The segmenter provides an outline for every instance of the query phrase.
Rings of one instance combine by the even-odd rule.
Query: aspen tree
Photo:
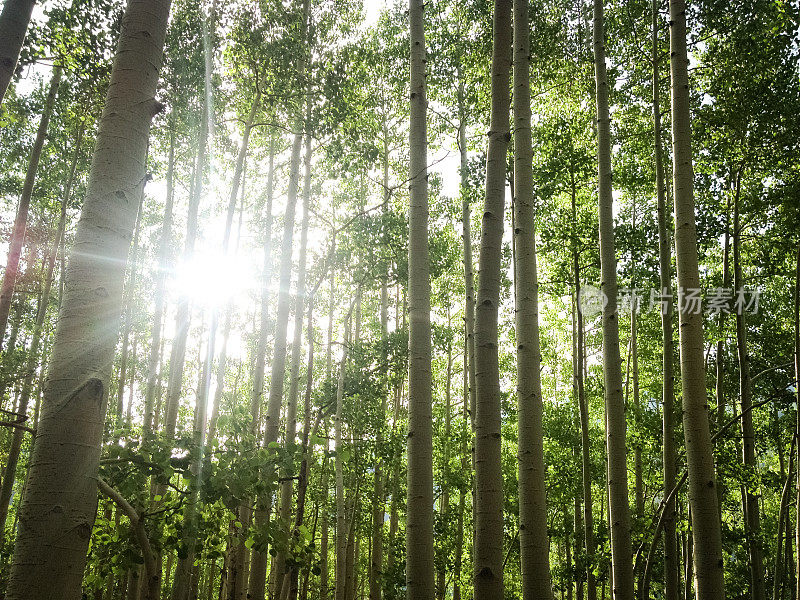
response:
[[[542,419],[541,358],[539,331],[537,260],[536,253],[536,231],[533,187],[530,92],[530,32],[527,0],[513,0],[514,168],[514,205],[515,227],[513,232],[516,251],[515,255],[517,368],[519,503],[522,594],[524,600],[547,600],[553,597],[549,558],[550,544],[548,535]]]
[[[0,15],[0,104],[1,104],[14,73],[36,0],[6,0]]]
[[[170,7],[170,0],[130,0],[126,8],[90,172],[88,189],[66,275],[59,320],[53,344],[37,436],[20,513],[17,541],[6,597],[11,599],[80,598],[87,547],[95,516],[97,501],[97,474],[113,352],[120,323],[124,272],[118,265],[126,260],[145,177],[145,164],[151,120],[161,107],[155,97]],[[126,152],[118,150],[125,143]]]
[[[62,75],[62,66],[56,66],[53,70],[45,102],[27,168],[26,175],[11,235],[5,269],[0,287],[0,349],[2,349],[14,291],[19,271],[20,258],[24,244],[30,206],[42,151],[46,140],[48,127]]]
[[[281,246],[276,314],[275,319],[271,369],[267,408],[265,415],[264,446],[268,448],[278,440],[280,422],[280,411],[284,388],[287,347],[287,334],[290,306],[290,291],[293,249],[292,244],[299,184],[301,153],[303,137],[302,129],[305,125],[302,111],[298,113],[294,121],[295,132],[292,145],[289,172],[289,181]],[[254,553],[248,584],[248,594],[251,600],[263,600],[265,595],[266,575],[266,558],[264,553]],[[308,37],[308,26],[310,7],[310,0],[303,0],[301,17],[300,40],[306,41]],[[256,510],[263,518],[271,514],[272,504],[271,498],[258,498]],[[304,80],[307,72],[308,56],[302,55],[297,62],[297,75],[299,80]],[[278,565],[281,575],[284,567]]]
[[[671,243],[667,220],[669,215],[666,204],[666,186],[663,163],[663,148],[661,132],[661,109],[659,75],[658,26],[658,0],[652,0],[652,103],[654,126],[654,157],[659,249],[659,281],[662,294],[671,299],[672,293]],[[673,307],[671,301],[663,306],[661,312],[662,336],[662,445],[664,490],[665,498],[676,484],[675,416],[673,316]],[[679,559],[676,538],[676,509],[674,499],[664,506],[664,570],[665,600],[678,600]]]
[[[739,387],[742,441],[742,458],[749,482],[757,473],[755,438],[752,410],[752,381],[750,371],[750,358],[748,350],[747,330],[744,306],[740,305],[736,313],[737,356],[739,365]],[[766,596],[763,553],[761,538],[760,503],[758,494],[751,489],[751,482],[744,485],[745,492],[744,499],[746,505],[744,513],[747,522],[746,533],[750,564],[752,600],[765,600]],[[739,167],[736,177],[734,204],[733,247],[734,269],[734,285],[737,297],[745,292],[741,253],[741,237],[742,229],[740,216],[741,176],[743,167]]]
[[[607,476],[614,598],[618,600],[633,600],[634,588],[627,471],[626,421],[623,397],[621,363],[619,343],[619,317],[617,303],[617,282],[613,214],[610,119],[605,54],[603,0],[594,0],[593,42],[596,92],[599,232],[601,265],[601,290],[604,295],[602,321],[603,342],[602,347],[606,420]]]
[[[705,374],[702,312],[692,309],[691,303],[679,300],[700,287],[695,216],[689,98],[688,59],[686,40],[686,3],[682,0],[670,0],[670,48],[675,239],[679,309],[680,352],[683,399],[683,419],[688,476],[695,589],[698,600],[721,600],[724,596],[723,566],[720,523],[716,487],[713,451],[710,436]]]
[[[408,483],[406,531],[406,593],[408,600],[433,600],[434,596],[432,412],[430,293],[430,272],[428,242],[428,203],[426,55],[423,0],[409,0],[410,52],[409,198],[409,248],[408,252],[409,292],[409,398],[407,443]]]
[[[486,169],[485,205],[482,220],[475,330],[476,409],[475,414],[475,511],[474,580],[476,600],[495,600],[503,597],[503,482],[501,466],[501,421],[498,340],[498,313],[500,298],[501,259],[506,186],[506,156],[510,139],[509,113],[512,30],[511,16],[512,0],[495,0],[493,24],[492,83],[492,100]]]

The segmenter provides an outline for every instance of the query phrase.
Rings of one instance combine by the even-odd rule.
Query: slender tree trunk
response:
[[[42,293],[40,297],[33,329],[30,347],[27,354],[23,381],[17,411],[19,421],[23,420],[27,414],[27,408],[33,388],[34,379],[41,354],[40,350],[43,340],[43,330],[49,307],[56,259],[60,242],[65,230],[67,210],[75,177],[83,130],[81,127],[77,140],[70,173],[62,201],[59,219],[51,247],[46,258],[46,262]],[[12,435],[11,444],[3,473],[2,486],[0,490],[0,548],[5,548],[5,526],[16,476],[16,472],[25,430],[21,428],[14,428]],[[32,426],[37,427],[35,418]]]
[[[97,490],[94,475],[98,469],[108,386],[121,313],[124,270],[118,266],[125,263],[145,175],[145,164],[151,119],[161,106],[154,100],[169,14],[170,0],[129,0],[123,20],[104,113],[101,118],[87,192],[67,273],[62,306],[52,349],[40,423],[20,515],[15,554],[6,598],[45,599],[55,595],[67,600],[80,598],[88,542],[96,514]],[[121,143],[126,144],[126,152],[117,151]]]
[[[182,542],[187,554],[179,558],[176,568],[172,592],[172,600],[195,600],[197,596],[199,568],[195,563],[196,537],[193,533],[197,525],[197,506],[201,479],[206,438],[207,414],[207,407],[211,373],[215,348],[217,315],[215,308],[212,312],[207,342],[206,357],[202,364],[196,397],[192,437],[193,448],[190,465],[190,478],[184,511],[184,536]],[[217,15],[216,16],[216,0],[211,5],[207,16],[203,15],[202,28],[205,83],[202,119],[208,136],[213,138],[214,110],[212,93],[213,61],[214,44],[213,37]],[[195,185],[195,195],[200,196],[204,172],[198,167]],[[226,226],[223,254],[227,254],[230,231],[230,225]],[[207,147],[203,145],[200,149],[202,156],[206,156]],[[213,146],[213,142],[208,145],[209,155]],[[229,206],[229,215],[232,211]]]
[[[597,600],[595,569],[596,565],[593,510],[591,462],[591,441],[590,437],[588,403],[585,392],[584,361],[585,346],[583,316],[578,304],[581,287],[580,270],[580,257],[578,245],[578,234],[576,229],[573,233],[572,247],[573,261],[573,271],[575,279],[576,317],[576,326],[575,371],[574,375],[579,411],[581,442],[582,487],[584,511],[583,519],[584,531],[584,545],[586,557],[586,570],[587,600]],[[577,198],[574,175],[571,171],[571,190],[573,223],[577,223]]]
[[[128,259],[130,270],[127,283],[124,289],[125,302],[124,313],[124,323],[121,349],[120,368],[117,385],[117,403],[116,407],[117,427],[121,427],[124,404],[124,396],[127,377],[130,335],[132,324],[137,274],[139,239],[141,227],[142,209],[144,197],[142,193],[140,199],[134,231],[133,241]]]
[[[524,600],[553,600],[549,558],[550,542],[548,535],[542,419],[541,358],[539,332],[535,210],[533,192],[530,91],[530,41],[528,0],[513,0],[514,53],[514,107],[514,242],[516,250],[516,332],[517,360],[519,507],[520,531],[520,561],[522,576],[522,596]]]
[[[374,466],[374,495],[372,509],[372,540],[369,569],[369,600],[382,600],[383,557],[384,553],[383,543],[385,507],[384,479],[382,454],[384,450],[384,428],[383,423],[386,419],[387,397],[392,389],[387,385],[382,399],[379,418],[380,422],[376,435],[376,456]],[[389,375],[388,316],[389,295],[388,290],[388,274],[382,274],[381,281],[380,324],[381,328],[381,356],[383,373],[387,380]],[[384,218],[386,216],[390,199],[389,184],[389,149],[388,128],[384,120],[383,133],[383,160]],[[386,265],[387,272],[390,265]]]
[[[746,320],[744,306],[740,307],[736,314],[737,348],[739,367],[743,461],[745,471],[748,475],[745,498],[747,507],[745,513],[748,524],[748,548],[750,557],[751,589],[752,600],[765,600],[766,596],[761,532],[759,498],[752,486],[757,477],[757,468],[755,452],[755,436],[751,406],[752,402],[752,386],[747,338]],[[741,167],[736,177],[736,187],[734,203],[734,237],[733,241],[734,269],[734,285],[738,294],[744,294],[744,282],[741,253],[740,193]]]
[[[301,350],[306,291],[306,258],[311,188],[311,164],[312,152],[311,137],[307,134],[305,144],[305,164],[303,198],[303,211],[298,262],[298,276],[296,286],[294,314],[295,318],[290,369],[290,379],[285,424],[285,448],[292,452],[296,444],[297,416],[297,404],[299,395]],[[292,484],[291,473],[287,472],[281,486],[280,522],[287,531],[291,528],[292,494]],[[287,555],[283,552],[279,552],[276,558],[278,566],[275,597],[280,599],[284,580],[290,572],[286,563]],[[306,121],[310,123],[310,102]]]
[[[329,592],[329,525],[328,510],[329,486],[329,462],[328,460],[329,446],[326,439],[325,453],[322,466],[322,491],[323,495],[321,508],[322,514],[322,519],[320,537],[320,572],[319,595],[320,600],[327,600]]]
[[[641,404],[639,384],[638,347],[638,298],[636,290],[636,284],[635,265],[636,257],[632,257],[631,263],[633,272],[631,285],[632,291],[631,299],[630,338],[630,356],[629,360],[633,398],[634,422],[637,430],[641,429]],[[642,469],[642,446],[637,436],[634,446],[635,514],[635,518],[641,521],[644,517],[644,487]],[[633,208],[632,229],[636,232],[636,205],[634,199]],[[626,383],[626,397],[625,404],[629,407],[628,396],[628,389]]]
[[[409,341],[409,408],[407,441],[408,483],[406,533],[406,593],[408,600],[434,600],[433,490],[431,358],[430,290],[428,236],[427,130],[426,55],[423,0],[409,0],[410,54],[409,194],[409,316],[410,320]]]
[[[450,472],[450,441],[452,433],[451,420],[452,396],[452,369],[453,365],[452,342],[448,342],[447,353],[447,361],[445,385],[445,394],[444,433],[441,443],[443,448],[442,453],[443,470],[440,486],[441,492],[439,502],[439,517],[449,530],[450,496],[451,477]],[[448,561],[446,554],[439,562],[440,566],[436,575],[436,596],[438,600],[445,600],[447,587],[447,574],[446,565]],[[447,538],[441,540],[443,553],[447,553]],[[451,322],[448,305],[447,324],[447,329],[450,329]]]
[[[475,323],[475,299],[471,223],[471,210],[468,190],[469,182],[469,171],[466,134],[467,121],[464,83],[459,61],[457,74],[459,81],[458,94],[459,128],[458,132],[460,159],[460,191],[462,202],[462,235],[465,288],[465,342],[467,350],[466,361],[468,392],[469,396],[468,413],[473,422],[475,411],[475,341],[474,337]]]
[[[298,192],[298,185],[304,122],[301,114],[295,120],[295,133],[291,153],[289,178],[281,253],[277,307],[276,312],[270,383],[267,410],[265,416],[264,446],[269,448],[270,444],[277,441],[279,432],[281,402],[283,398],[287,347],[287,333],[290,305],[290,291],[292,264],[292,243]],[[257,572],[251,564],[249,595],[251,600],[263,600],[265,582],[262,570],[266,565],[259,556],[257,564]],[[306,40],[308,28],[309,0],[304,0],[300,40]],[[259,498],[257,510],[263,515],[269,515],[271,511],[271,498]],[[302,80],[306,72],[306,57],[302,57],[298,62],[298,74]],[[283,573],[283,565],[277,565],[278,571]]]
[[[453,600],[461,600],[462,596],[461,585],[462,563],[464,554],[465,538],[464,532],[465,526],[466,492],[465,487],[462,483],[459,487],[459,496],[457,518],[455,546],[455,555],[453,575]],[[462,473],[469,473],[470,466],[466,441],[469,431],[469,398],[470,394],[469,385],[469,352],[467,338],[465,334],[464,339],[463,364],[462,423],[462,441],[460,449]]]
[[[458,87],[457,94],[459,121],[458,132],[458,141],[460,157],[460,190],[462,205],[462,234],[465,292],[464,367],[465,392],[464,403],[464,417],[470,423],[465,435],[470,439],[470,454],[474,465],[474,447],[472,443],[472,435],[475,429],[474,422],[476,393],[475,376],[475,299],[471,223],[472,218],[468,187],[469,171],[466,132],[467,121],[464,79],[460,59],[457,65]],[[459,497],[459,533],[461,540],[457,547],[456,577],[454,584],[454,600],[461,600],[461,559],[463,552],[464,509],[466,502],[465,491],[461,489]],[[464,464],[464,472],[471,472],[470,465]]]
[[[335,549],[335,600],[346,600],[347,557],[348,528],[346,515],[344,477],[342,459],[343,444],[342,427],[345,373],[347,362],[348,347],[351,330],[352,304],[351,309],[345,320],[345,330],[343,338],[343,347],[339,370],[336,392],[335,437],[334,447],[335,457],[336,514]]]
[[[604,295],[602,322],[604,391],[606,415],[606,441],[608,457],[608,471],[609,511],[614,600],[633,600],[634,591],[627,469],[626,422],[622,390],[621,361],[619,347],[619,328],[617,298],[617,281],[613,214],[610,119],[605,54],[603,0],[594,0],[594,20],[593,35],[597,114],[598,205],[600,240],[601,274],[601,290]]]
[[[0,350],[5,336],[12,299],[18,274],[21,254],[25,239],[30,203],[33,195],[35,182],[42,150],[47,137],[47,132],[62,74],[62,67],[57,65],[53,70],[48,92],[29,160],[24,183],[10,240],[5,269],[0,287]],[[13,14],[15,5],[28,3],[12,0],[8,0],[0,17],[0,52],[1,54],[6,40],[3,36],[3,27],[7,9]],[[5,57],[0,55],[0,78],[5,69],[2,63]],[[5,93],[5,87],[0,79],[0,89]]]
[[[783,567],[783,543],[782,534],[784,526],[789,520],[788,509],[792,479],[792,473],[794,465],[794,447],[791,448],[790,455],[789,466],[781,496],[778,523],[778,537],[775,556],[773,575],[774,584],[773,593],[773,600],[780,600],[782,589],[784,572]],[[793,440],[793,446],[797,441]],[[786,532],[788,535],[788,528]]]
[[[7,0],[0,15],[0,104],[1,104],[14,73],[36,0]]]
[[[725,329],[726,311],[721,309],[718,316],[717,328],[719,337],[716,344],[715,379],[716,417],[716,425],[718,431],[724,426],[726,419],[725,370],[725,349],[726,333]],[[722,288],[725,290],[729,289],[730,283],[729,257],[730,251],[730,197],[727,203],[724,240],[723,245],[723,265]],[[724,494],[724,482],[719,471],[717,477],[717,497],[721,519]]]
[[[270,287],[271,287],[273,258],[272,253],[272,240],[274,180],[275,137],[271,132],[269,150],[266,208],[266,214],[260,312],[259,335],[257,343],[250,407],[250,432],[254,440],[257,436],[259,419],[264,392],[265,364],[270,330],[269,315]],[[237,572],[240,581],[228,583],[240,589],[244,589],[244,580],[247,579],[248,594],[252,599],[259,588],[262,597],[264,581],[266,574],[266,553],[254,549],[251,554],[249,579],[242,570]],[[263,499],[258,498],[253,516],[257,525],[261,524],[267,519]],[[243,503],[244,509],[250,514],[250,501]]]
[[[175,143],[175,117],[173,112],[170,117],[170,141],[166,179],[166,199],[157,254],[158,265],[155,275],[155,286],[153,295],[155,306],[151,338],[151,343],[148,355],[148,365],[144,412],[144,432],[147,437],[154,431],[154,417],[153,413],[156,402],[157,383],[160,372],[159,366],[163,333],[162,323],[165,310],[165,279],[168,268],[172,229],[174,197]]]
[[[689,503],[691,508],[697,600],[716,600],[724,598],[723,566],[719,512],[716,491],[713,451],[710,437],[703,352],[703,315],[698,311],[693,311],[688,303],[684,302],[679,311],[679,321],[683,402],[683,418],[689,485]],[[700,288],[697,252],[689,103],[688,60],[686,45],[686,4],[684,0],[670,0],[670,46],[672,90],[673,172],[676,230],[675,237],[677,274],[679,296]]]
[[[322,468],[322,516],[320,550],[320,583],[319,596],[320,600],[328,600],[329,586],[329,513],[328,504],[330,487],[329,480],[330,462],[329,464],[330,442],[326,437]],[[325,381],[331,383],[332,373],[333,324],[335,309],[335,271],[331,269],[329,279],[328,322],[326,352]],[[335,248],[335,236],[332,243]]]
[[[248,498],[238,509],[238,519],[241,525],[232,533],[237,539],[232,551],[229,596],[231,600],[243,599],[246,593],[247,567],[249,551],[245,544],[248,530],[252,517],[251,502]],[[239,150],[229,200],[223,244],[223,251],[230,257],[229,251],[233,220],[239,195],[240,183],[242,188],[242,197],[239,203],[239,238],[241,233],[242,217],[244,198],[243,177],[250,131],[260,95],[259,93],[252,106],[245,128],[245,135]],[[224,396],[227,367],[227,345],[232,324],[233,312],[232,302],[226,304],[221,346],[217,363],[217,378],[212,415],[209,422],[208,439],[211,445],[216,437],[220,408]],[[251,403],[251,423],[257,423],[258,413],[258,405],[255,406],[255,414]],[[271,220],[271,202],[268,216]],[[236,251],[238,251],[238,237]]]
[[[176,313],[175,335],[172,342],[169,363],[169,374],[167,383],[166,402],[163,430],[165,437],[172,438],[175,434],[182,387],[187,343],[190,325],[190,297],[184,294],[179,300]],[[198,148],[188,209],[187,222],[187,230],[184,245],[183,257],[185,261],[192,257],[197,236],[199,202],[203,192],[204,173],[206,169],[209,128],[208,121],[205,117],[207,111],[205,104],[200,113],[201,118]]]
[[[800,382],[800,243],[798,246],[795,278],[794,311],[794,324],[795,328],[794,343],[795,378]],[[800,598],[800,518],[797,518],[795,532],[796,548],[795,581],[794,598]],[[795,499],[797,515],[800,515],[800,441],[796,445],[797,482]],[[800,385],[796,385],[796,422],[794,435],[796,440],[800,434]]]
[[[506,157],[510,136],[509,116],[512,27],[511,20],[512,0],[494,0],[492,75],[492,104],[487,156],[485,206],[482,220],[478,291],[475,328],[476,411],[475,418],[475,522],[474,567],[475,600],[495,600],[503,597],[503,483],[501,465],[501,425],[498,338],[498,313],[500,298],[500,279],[506,179]]]
[[[309,351],[306,376],[306,387],[304,395],[304,419],[302,435],[302,457],[298,477],[297,506],[292,534],[295,540],[299,542],[300,528],[303,524],[309,476],[308,469],[308,463],[310,451],[310,438],[312,434],[311,417],[311,399],[313,387],[314,347],[313,303],[313,291],[308,297],[307,328]],[[294,562],[286,575],[282,590],[281,600],[296,600],[298,596],[299,565]],[[316,436],[318,426],[324,414],[320,413],[313,426],[313,435]],[[316,528],[316,519],[314,525]]]
[[[662,296],[671,300],[662,306],[661,314],[662,336],[662,448],[664,491],[665,499],[675,486],[676,479],[675,418],[673,315],[671,255],[671,238],[667,220],[669,215],[666,203],[666,186],[663,163],[663,148],[661,132],[661,112],[659,74],[658,13],[659,0],[653,0],[652,11],[653,114],[654,122],[654,159],[655,165],[659,251],[659,279]],[[664,508],[664,570],[665,600],[678,600],[679,586],[679,560],[676,533],[676,504],[674,498]],[[646,598],[648,590],[644,590]]]

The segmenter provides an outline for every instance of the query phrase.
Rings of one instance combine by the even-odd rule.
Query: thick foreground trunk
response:
[[[67,271],[63,299],[50,362],[34,453],[31,460],[26,493],[20,510],[19,529],[7,595],[10,599],[80,598],[87,548],[97,508],[97,473],[112,361],[119,328],[124,270],[118,266],[126,261],[145,175],[145,164],[151,119],[161,106],[154,99],[160,69],[170,5],[170,0],[130,0],[125,14],[90,173],[88,189]],[[127,152],[117,151],[123,139]]]
[[[539,333],[537,260],[536,254],[532,159],[530,89],[530,38],[527,0],[513,0],[514,48],[514,195],[516,278],[517,395],[518,399],[518,444],[520,543],[523,600],[546,600],[553,598],[549,559],[550,545],[548,536],[542,420],[541,357]]]
[[[716,487],[714,461],[710,436],[708,407],[705,378],[702,312],[691,310],[691,303],[684,302],[679,307],[680,353],[683,396],[683,418],[689,486],[689,503],[691,515],[694,573],[697,600],[718,600],[724,598],[723,566],[720,523]],[[670,0],[670,35],[673,162],[673,177],[675,212],[675,236],[677,275],[679,297],[700,288],[694,203],[689,100],[688,61],[686,45],[686,3],[682,0]]]
[[[495,0],[494,7],[492,73],[492,104],[487,156],[485,206],[482,220],[478,291],[475,328],[476,411],[475,418],[475,508],[474,579],[476,600],[494,600],[503,597],[503,481],[501,467],[501,418],[498,343],[498,313],[500,298],[502,241],[505,203],[506,157],[510,137],[509,114],[510,103],[509,84],[511,65],[511,0]]]

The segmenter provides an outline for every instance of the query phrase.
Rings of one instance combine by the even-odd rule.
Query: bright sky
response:
[[[386,0],[364,0],[365,18],[364,24],[368,27],[374,25],[377,21],[379,14],[386,6]]]

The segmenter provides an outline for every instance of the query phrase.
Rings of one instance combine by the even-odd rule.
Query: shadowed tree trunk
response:
[[[250,403],[250,433],[254,441],[257,437],[260,414],[264,393],[265,364],[270,330],[269,317],[269,306],[273,264],[272,241],[274,182],[275,135],[271,131],[269,146],[268,173],[266,193],[266,219],[264,233],[264,249],[260,305],[259,329]],[[228,582],[228,586],[235,586],[240,597],[244,592],[246,580],[248,591],[254,585],[258,585],[255,580],[264,579],[266,571],[266,554],[254,549],[251,554],[250,574],[245,573],[246,568],[242,548],[238,548],[234,560],[238,561],[235,569],[237,581]],[[260,506],[256,506],[255,514],[251,516],[251,502],[247,499],[240,508],[240,517],[245,516],[248,520],[254,516],[257,525],[261,525],[266,519],[266,515]]]
[[[385,503],[383,461],[384,429],[383,422],[386,418],[387,398],[390,392],[390,385],[385,385],[379,416],[381,421],[376,434],[376,456],[374,466],[374,496],[372,510],[372,534],[369,571],[369,600],[382,600],[384,544],[383,546],[384,529]],[[383,373],[387,380],[390,372],[388,338],[388,272],[381,275],[381,294],[380,315],[381,337],[381,356]],[[384,120],[383,133],[384,142],[383,153],[383,162],[384,218],[386,215],[390,199],[389,178],[389,148],[388,129]],[[386,265],[387,272],[391,265]]]
[[[482,220],[478,291],[475,327],[475,366],[476,380],[475,435],[475,517],[474,572],[475,600],[495,600],[503,597],[503,481],[501,467],[501,423],[498,342],[498,313],[500,297],[503,223],[505,205],[506,155],[510,138],[509,113],[512,28],[511,19],[512,0],[494,0],[492,72],[492,100],[486,171],[485,207]]]
[[[428,242],[428,207],[426,57],[423,0],[409,0],[410,51],[409,199],[409,248],[408,252],[409,294],[409,405],[407,441],[408,483],[406,531],[406,593],[408,600],[434,600],[433,493],[431,356],[430,293],[430,272]]]
[[[542,422],[541,355],[539,333],[538,286],[535,213],[533,191],[530,91],[530,41],[528,0],[513,0],[514,54],[513,92],[514,104],[514,207],[515,227],[513,232],[515,248],[517,379],[518,417],[518,443],[520,546],[523,600],[547,600],[553,598],[549,559],[550,543],[548,535]]]
[[[118,266],[126,261],[145,177],[145,164],[151,120],[161,107],[155,98],[170,6],[169,0],[130,0],[124,15],[104,111],[100,122],[87,193],[67,270],[60,316],[54,339],[37,437],[20,514],[15,554],[6,597],[11,599],[80,598],[88,543],[97,508],[97,484],[94,478],[98,468],[108,385],[120,320],[124,271]],[[127,152],[118,152],[121,143],[125,143]]]
[[[652,0],[652,58],[653,76],[652,83],[654,131],[654,161],[655,165],[659,251],[659,278],[661,293],[671,301],[662,306],[661,314],[662,336],[662,445],[664,490],[665,498],[674,487],[676,480],[675,421],[675,399],[673,366],[674,354],[671,256],[671,242],[667,219],[669,215],[666,204],[666,187],[663,164],[663,149],[661,131],[661,114],[659,72],[658,11],[659,0]],[[678,600],[680,569],[676,537],[676,510],[674,499],[664,506],[664,571],[665,600]]]
[[[277,305],[274,331],[273,352],[267,410],[265,416],[264,447],[269,448],[272,443],[277,442],[279,433],[281,404],[284,392],[284,388],[287,346],[287,333],[290,305],[290,290],[292,266],[292,244],[299,184],[299,176],[303,136],[302,131],[305,123],[302,112],[295,117],[294,128],[295,132],[291,152],[289,172],[289,185],[287,194],[280,262]],[[255,553],[248,584],[248,593],[250,600],[263,600],[265,595],[266,557],[261,553]],[[310,0],[304,0],[300,36],[301,40],[307,40]],[[256,508],[259,514],[268,518],[272,508],[272,498],[258,498]],[[298,60],[297,73],[300,79],[305,79],[307,59],[304,55]],[[277,565],[278,571],[283,574],[283,565]]]
[[[117,384],[116,426],[121,427],[123,422],[124,398],[125,390],[128,374],[129,349],[134,307],[134,300],[136,287],[139,240],[141,228],[142,208],[144,198],[142,194],[135,224],[133,241],[128,259],[130,266],[130,272],[124,290],[124,324],[121,345],[120,367]],[[133,383],[133,376],[131,376],[131,386]],[[131,375],[134,370],[131,364]],[[133,356],[135,357],[135,342]]]
[[[604,295],[602,322],[602,347],[606,422],[607,474],[613,584],[614,600],[633,600],[634,590],[627,469],[626,422],[622,385],[617,297],[617,283],[613,212],[610,119],[605,54],[603,0],[594,0],[594,16],[593,37],[596,95],[598,183],[598,205],[601,269],[601,290]]]
[[[739,305],[736,315],[737,348],[739,367],[742,444],[742,457],[747,479],[745,498],[746,507],[744,512],[747,523],[747,540],[750,562],[752,600],[765,600],[766,596],[761,531],[759,497],[753,486],[757,484],[757,469],[755,447],[755,436],[752,411],[752,384],[750,372],[750,361],[748,349],[746,322],[744,305]],[[741,179],[741,167],[736,176],[736,185],[734,203],[734,233],[733,244],[734,266],[734,285],[737,296],[744,293],[744,280],[741,255],[740,191]]]
[[[709,419],[705,377],[702,312],[692,310],[691,303],[684,301],[679,307],[679,321],[682,389],[683,393],[683,420],[688,472],[695,582],[697,600],[718,600],[724,598],[723,566],[720,523],[715,480],[714,460],[709,428]],[[670,0],[670,34],[673,166],[676,262],[679,297],[700,288],[694,202],[689,99],[688,58],[686,46],[686,3],[682,0]]]
[[[335,456],[336,518],[335,547],[335,600],[347,600],[346,588],[347,572],[347,551],[349,532],[346,513],[344,478],[342,459],[343,441],[342,425],[345,375],[351,330],[353,304],[345,319],[345,330],[343,334],[342,353],[337,381],[336,394],[336,411],[334,420],[335,432],[334,452]]]
[[[14,73],[36,0],[5,0],[0,18],[0,104],[1,104]]]
[[[587,600],[596,600],[595,550],[591,463],[591,442],[590,437],[588,403],[585,391],[585,345],[583,316],[580,306],[580,295],[581,291],[579,243],[577,230],[574,230],[572,239],[573,269],[576,304],[576,327],[575,370],[574,375],[579,412],[581,443],[582,486],[584,512],[583,516],[584,534],[584,545],[586,557],[586,565]],[[577,194],[574,175],[571,171],[571,202],[573,222],[577,224]]]
[[[298,262],[298,276],[296,284],[294,314],[295,318],[292,345],[292,353],[289,377],[289,389],[286,411],[284,445],[292,453],[296,444],[297,424],[297,405],[299,394],[301,349],[306,292],[306,260],[311,194],[311,163],[312,153],[311,136],[307,134],[305,144],[305,164],[303,198],[303,211]],[[293,483],[291,473],[287,472],[281,486],[280,522],[286,530],[291,530],[292,493]],[[286,579],[289,572],[286,562],[287,556],[285,552],[279,552],[276,558],[279,569],[276,581],[275,598],[281,598],[283,586],[287,583]],[[306,123],[310,122],[310,103],[306,118]]]

